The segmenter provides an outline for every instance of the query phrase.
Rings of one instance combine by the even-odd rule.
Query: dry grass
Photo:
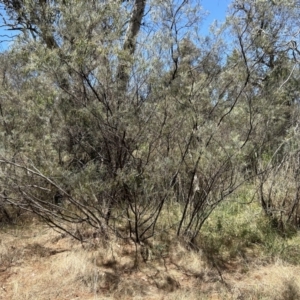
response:
[[[11,299],[38,300],[85,299],[89,300],[102,299],[174,299],[179,300],[188,299],[192,300],[199,299],[300,299],[300,267],[296,264],[290,264],[273,256],[267,258],[263,250],[258,246],[247,247],[247,243],[243,243],[233,255],[228,255],[227,250],[232,247],[231,242],[219,252],[213,247],[219,247],[220,244],[205,245],[200,243],[201,250],[197,251],[188,250],[184,242],[176,240],[171,241],[164,237],[157,238],[144,246],[150,251],[147,261],[143,259],[141,253],[143,248],[116,238],[106,241],[98,237],[90,239],[89,243],[82,244],[58,233],[38,223],[19,227],[8,227],[0,229],[0,299],[7,300]],[[223,227],[223,235],[220,239],[220,243],[225,243],[224,238],[228,234],[227,229]],[[289,246],[294,246],[291,240]],[[294,241],[299,241],[297,236]],[[239,254],[242,248],[243,254]]]

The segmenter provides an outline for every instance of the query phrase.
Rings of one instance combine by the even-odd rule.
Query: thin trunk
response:
[[[136,38],[140,30],[141,24],[142,19],[144,14],[146,4],[146,0],[135,0],[135,1],[131,16],[126,33],[124,42],[123,46],[123,50],[128,53],[130,59],[132,57],[135,51],[136,47]],[[120,82],[120,91],[125,91],[129,80],[129,70],[131,66],[131,62],[127,60],[126,62],[122,59],[119,63],[117,77]]]

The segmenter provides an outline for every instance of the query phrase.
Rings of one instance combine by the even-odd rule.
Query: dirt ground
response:
[[[207,261],[201,251],[196,252],[188,250],[179,243],[174,242],[165,252],[159,248],[160,244],[154,242],[149,251],[147,259],[142,259],[142,250],[131,243],[118,240],[103,241],[98,238],[91,238],[89,242],[83,244],[57,232],[43,225],[36,223],[25,228],[15,227],[0,228],[0,299],[7,300],[11,299],[20,300],[30,299],[34,300],[109,299],[236,299],[300,299],[300,267],[287,264],[279,260],[267,261],[255,256],[255,251],[251,250],[248,254],[238,260],[222,262]]]

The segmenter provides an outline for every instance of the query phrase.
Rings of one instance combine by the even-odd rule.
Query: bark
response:
[[[142,19],[144,14],[146,4],[146,0],[135,0],[135,2],[129,22],[124,41],[123,48],[124,52],[128,52],[129,58],[134,54],[136,46],[136,38],[140,30],[141,24]],[[121,91],[125,91],[129,80],[129,70],[131,63],[127,61],[122,60],[119,62],[118,73],[117,72],[119,81],[120,79]]]

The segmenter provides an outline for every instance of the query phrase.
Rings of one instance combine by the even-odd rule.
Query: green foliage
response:
[[[243,215],[245,208],[252,205],[250,192],[256,185],[261,204],[270,222],[284,223],[284,237],[292,235],[291,219],[298,223],[298,201],[297,168],[291,167],[294,162],[298,167],[298,94],[299,71],[295,66],[299,52],[296,45],[292,48],[289,40],[299,35],[298,7],[287,1],[280,2],[235,0],[222,30],[214,30],[210,37],[201,37],[198,25],[203,13],[197,3],[172,1],[168,6],[162,1],[106,1],[53,1],[47,2],[25,1],[2,1],[9,19],[5,25],[21,31],[9,50],[1,54],[0,125],[1,198],[4,202],[36,213],[48,223],[81,239],[79,234],[70,232],[66,224],[83,223],[100,231],[106,236],[113,233],[120,237],[140,243],[159,234],[159,230],[169,230],[174,235],[183,236],[192,244],[196,244],[200,231],[205,238],[210,253],[226,250],[232,257],[254,244],[264,244],[266,229],[259,229],[249,216]],[[239,188],[245,189],[238,196],[245,204],[234,205],[233,193]],[[222,35],[227,30],[231,31],[235,47],[230,46]],[[211,223],[211,215],[217,208],[216,219]],[[277,183],[278,179],[287,177],[289,182]],[[166,208],[172,212],[166,217]],[[235,214],[240,220],[230,218]],[[144,12],[149,8],[149,16]]]
[[[249,199],[254,188],[250,186],[248,188],[235,194],[233,197],[234,201],[223,202],[214,212],[204,226],[200,236],[197,242],[209,260],[215,260],[221,264],[226,261],[241,259],[246,262],[259,254],[261,261],[267,261],[280,259],[288,263],[295,264],[299,264],[299,237],[296,231],[292,227],[286,230],[284,236],[263,213],[255,197],[251,203],[245,203],[244,198]]]

